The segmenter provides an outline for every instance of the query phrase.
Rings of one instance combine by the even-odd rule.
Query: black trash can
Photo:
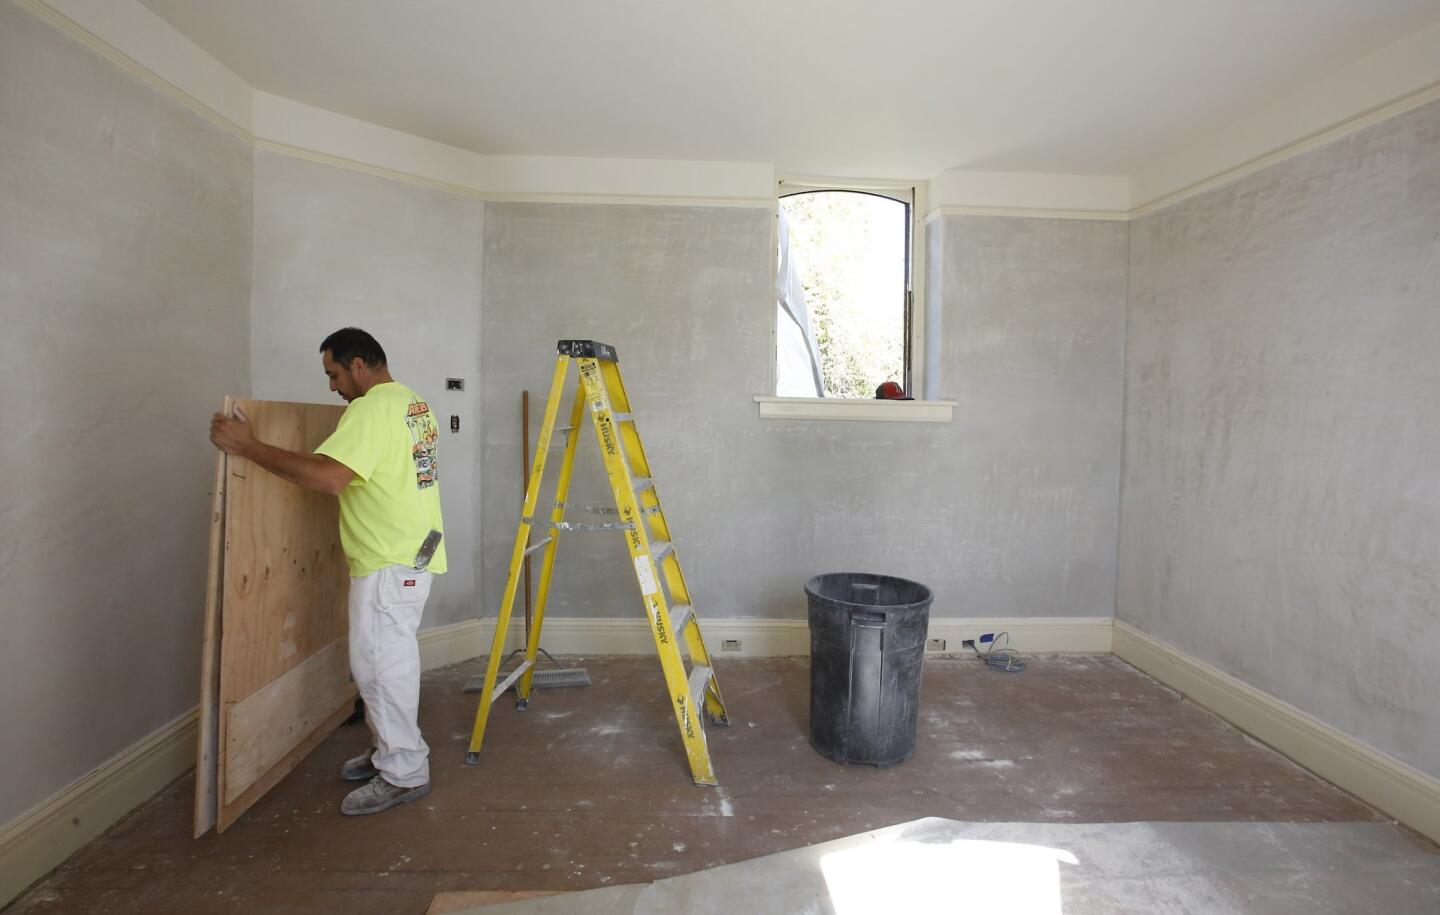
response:
[[[863,573],[829,573],[811,578],[806,586],[811,647],[811,744],[819,753],[839,763],[887,766],[902,762],[912,754],[915,745],[921,673],[932,593],[925,585],[892,576]]]

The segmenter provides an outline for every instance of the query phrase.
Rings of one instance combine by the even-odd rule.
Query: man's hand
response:
[[[215,446],[228,454],[243,454],[255,444],[256,440],[251,424],[240,414],[234,417],[226,416],[222,413],[218,412],[213,415],[210,433],[210,439]]]
[[[279,477],[304,488],[335,495],[339,495],[356,476],[349,467],[325,455],[289,451],[258,441],[247,417],[237,408],[233,416],[215,413],[212,418],[210,438],[216,447],[228,454],[239,455],[250,460]]]

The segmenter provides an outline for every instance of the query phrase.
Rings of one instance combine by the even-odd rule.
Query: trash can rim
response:
[[[807,581],[804,589],[808,600],[836,609],[856,609],[883,612],[896,612],[927,607],[933,600],[933,592],[928,586],[910,579],[884,573],[862,572],[831,572],[814,575]],[[880,604],[858,603],[828,596],[821,593],[814,587],[819,580],[834,576],[849,576],[865,584],[867,579],[877,584],[896,582],[914,588],[920,596],[917,600],[894,604]]]

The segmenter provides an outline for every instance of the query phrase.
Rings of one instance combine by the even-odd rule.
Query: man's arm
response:
[[[212,419],[210,440],[224,452],[245,457],[270,472],[294,484],[307,489],[338,495],[355,477],[355,473],[343,464],[325,455],[294,452],[267,444],[256,439],[249,421],[216,413]]]

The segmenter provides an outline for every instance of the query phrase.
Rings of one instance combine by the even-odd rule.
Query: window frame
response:
[[[792,194],[819,191],[847,191],[889,197],[909,206],[907,231],[908,257],[905,347],[908,373],[904,386],[908,394],[924,390],[930,367],[926,363],[925,335],[927,300],[925,294],[926,263],[925,220],[927,209],[928,182],[898,179],[842,179],[787,175],[777,177],[772,207],[770,277],[778,275],[778,223],[781,198]],[[771,340],[768,373],[768,394],[755,396],[761,418],[790,419],[838,419],[943,422],[949,421],[955,401],[943,400],[890,401],[866,399],[776,397],[779,330],[779,318],[772,301]]]

